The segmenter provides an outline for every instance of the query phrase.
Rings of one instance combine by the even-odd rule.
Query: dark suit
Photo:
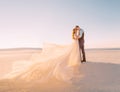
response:
[[[83,61],[86,61],[86,58],[84,46],[84,33],[83,33],[81,38],[78,39],[79,43],[79,47],[81,50],[79,51],[82,51],[82,57]]]

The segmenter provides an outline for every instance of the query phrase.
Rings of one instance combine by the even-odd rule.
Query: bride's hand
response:
[[[76,37],[75,40],[78,40],[79,38],[80,37]]]
[[[75,40],[78,40],[78,38],[75,38]]]

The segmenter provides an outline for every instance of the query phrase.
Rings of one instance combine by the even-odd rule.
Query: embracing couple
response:
[[[82,61],[82,63],[85,62],[86,62],[86,58],[84,46],[84,36],[85,34],[83,29],[82,29],[77,25],[78,26],[74,26],[76,27],[74,28],[72,33],[72,37],[74,40],[78,40],[78,41],[80,52],[81,53],[82,51],[82,57],[81,56],[81,54],[80,55],[81,59],[82,58],[81,63]]]

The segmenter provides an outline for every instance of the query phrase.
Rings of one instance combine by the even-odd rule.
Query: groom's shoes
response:
[[[86,61],[86,60],[82,60],[81,63],[87,62]]]

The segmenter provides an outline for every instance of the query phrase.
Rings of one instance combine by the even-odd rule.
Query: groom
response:
[[[75,26],[75,30],[73,30],[73,34],[72,34],[74,36],[76,34],[76,32],[79,32],[79,38],[78,38],[78,41],[79,41],[79,48],[81,49],[80,51],[82,51],[82,60],[81,63],[86,62],[85,49],[84,49],[84,30],[82,29],[78,25]],[[73,37],[74,40],[74,37]],[[75,31],[76,30],[76,31]]]

